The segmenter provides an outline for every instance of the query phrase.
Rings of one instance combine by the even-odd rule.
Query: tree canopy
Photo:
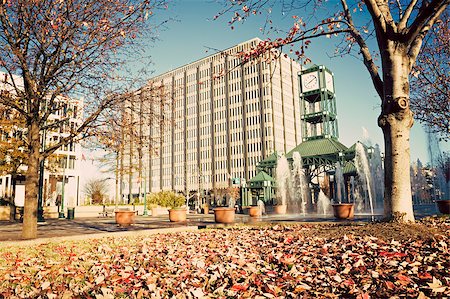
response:
[[[384,164],[385,174],[384,211],[386,218],[401,222],[414,221],[409,171],[410,165],[410,130],[414,122],[410,104],[410,76],[424,40],[449,4],[450,0],[423,0],[401,1],[375,0],[353,1],[342,0],[338,3],[318,0],[292,1],[285,0],[281,1],[270,0],[264,1],[240,1],[228,0],[225,7],[216,17],[231,15],[230,26],[245,20],[253,15],[267,15],[265,23],[263,27],[276,32],[281,36],[275,39],[267,39],[261,42],[253,49],[241,54],[243,61],[257,61],[265,53],[279,53],[278,49],[294,44],[299,45],[295,53],[298,58],[306,58],[306,49],[314,38],[323,37],[342,36],[336,53],[353,54],[360,58],[370,77],[374,87],[380,98],[380,114],[377,122],[383,132],[385,144],[385,157]],[[293,21],[291,28],[280,28],[272,22],[270,15],[274,6],[281,6],[283,14],[290,14]],[[375,48],[368,40],[375,37]]]
[[[418,58],[413,75],[411,85],[411,105],[415,114],[415,118],[428,127],[434,132],[438,133],[442,138],[447,140],[450,136],[450,26],[450,10],[445,13],[433,29],[433,34],[428,36],[425,40],[424,46]]]
[[[165,0],[47,0],[43,1],[25,0],[12,1],[8,0],[0,3],[0,71],[6,74],[4,84],[10,95],[0,97],[0,104],[12,109],[21,115],[26,123],[27,169],[25,191],[25,206],[23,232],[23,238],[36,238],[36,218],[39,163],[63,145],[91,136],[96,131],[92,128],[100,127],[106,119],[104,113],[119,108],[118,102],[121,98],[113,95],[123,92],[125,87],[131,87],[134,81],[133,77],[127,76],[127,66],[144,57],[141,45],[156,40],[156,31],[161,22],[156,22],[154,16],[158,11],[167,9]],[[62,127],[67,128],[57,141],[43,148],[40,137],[44,131]]]

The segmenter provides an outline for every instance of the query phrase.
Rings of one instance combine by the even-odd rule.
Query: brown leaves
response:
[[[347,235],[342,237],[326,238],[310,235],[309,226],[296,225],[290,226],[276,225],[272,227],[244,227],[160,235],[144,238],[111,238],[86,242],[39,245],[25,249],[9,248],[0,248],[0,256],[6,258],[0,262],[0,291],[10,297],[78,297],[111,298],[115,296],[133,298],[167,297],[216,298],[232,297],[261,298],[311,298],[315,297],[386,298],[399,295],[423,298],[450,295],[448,268],[449,253],[446,249],[449,242],[448,235],[441,236],[439,241],[394,241],[387,243],[375,237]]]

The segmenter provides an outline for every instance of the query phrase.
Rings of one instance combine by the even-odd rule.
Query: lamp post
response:
[[[39,179],[38,198],[37,221],[40,222],[45,222],[45,220],[43,214],[43,191],[44,173],[44,169],[45,161],[42,157],[42,160],[40,161],[39,172]],[[44,132],[44,141],[45,139],[45,130]],[[45,145],[45,140],[44,143]]]
[[[60,210],[58,218],[63,219],[61,218],[65,218],[64,208],[64,204],[65,186],[65,170],[67,166],[67,155],[64,159],[63,172],[62,183],[61,200],[61,210]]]
[[[39,175],[38,198],[37,217],[37,221],[40,222],[45,222],[43,210],[43,198],[44,178],[45,160],[46,159],[42,158],[39,165]],[[42,150],[43,151],[45,151],[46,143],[46,130],[44,129],[43,131],[41,144]],[[45,107],[45,111],[47,108],[47,102],[46,100]]]
[[[147,203],[147,188],[146,190],[147,184],[147,179],[145,175],[144,176],[144,203],[143,216],[148,216]],[[145,168],[144,169],[144,173],[146,173]]]

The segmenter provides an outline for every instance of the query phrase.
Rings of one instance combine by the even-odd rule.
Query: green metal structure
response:
[[[247,188],[249,188],[252,194],[252,201],[248,205],[256,205],[258,200],[262,200],[265,203],[269,202],[272,198],[274,190],[275,185],[275,181],[269,174],[264,171],[261,171],[249,181]]]
[[[290,151],[285,155],[289,162],[293,163],[293,155],[296,151],[301,155],[303,164],[310,181],[314,178],[324,173],[327,175],[333,174],[337,163],[341,163],[343,174],[347,177],[357,175],[356,168],[353,161],[355,154],[356,143],[349,148],[338,141],[338,128],[336,102],[333,73],[329,69],[324,66],[313,65],[313,66],[299,73],[300,91],[301,122],[303,136],[302,138],[303,142]],[[265,200],[267,197],[267,188],[264,188],[260,183],[270,176],[271,185],[276,188],[276,183],[271,176],[275,176],[275,171],[280,154],[276,152],[274,152],[258,164],[259,174],[250,180],[250,188],[252,188],[252,193],[259,198],[262,193]],[[270,190],[271,195],[274,190]],[[251,182],[254,182],[252,187]]]
[[[302,71],[299,75],[300,79],[300,103],[302,126],[302,137],[303,141],[325,138],[338,138],[338,130],[337,117],[336,100],[334,90],[334,80],[333,73],[324,66],[318,66],[314,66]]]

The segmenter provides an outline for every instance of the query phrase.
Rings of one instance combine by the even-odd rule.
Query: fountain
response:
[[[322,190],[319,191],[317,202],[317,214],[325,215],[329,215],[331,212],[331,203],[330,199],[326,196]]]
[[[336,163],[335,173],[336,191],[336,197],[337,203],[342,203],[344,198],[345,200],[346,198],[345,187],[345,183],[343,174],[340,163]]]
[[[364,146],[358,141],[355,148],[356,153],[355,156],[355,164],[357,171],[359,184],[362,188],[362,194],[359,194],[355,189],[355,195],[356,211],[361,212],[368,202],[371,214],[372,216],[374,211],[373,206],[373,196],[372,183],[371,172],[369,163]]]
[[[257,201],[257,206],[259,207],[261,215],[264,215],[265,213],[265,206],[264,201],[260,200]]]
[[[381,152],[378,144],[376,144],[371,158],[370,159],[371,179],[372,177],[374,196],[374,207],[379,208],[383,207],[384,191],[384,174],[382,162]]]
[[[308,199],[308,184],[303,166],[302,159],[300,153],[294,151],[293,156],[293,167],[292,178],[293,184],[292,182],[293,188],[293,201],[292,203],[294,212],[299,211],[304,215],[306,215],[306,207]],[[295,209],[300,203],[300,208]]]
[[[276,203],[279,205],[286,206],[290,197],[291,179],[291,174],[289,164],[285,156],[283,155],[277,160],[276,175],[277,189],[278,197],[281,201]]]

